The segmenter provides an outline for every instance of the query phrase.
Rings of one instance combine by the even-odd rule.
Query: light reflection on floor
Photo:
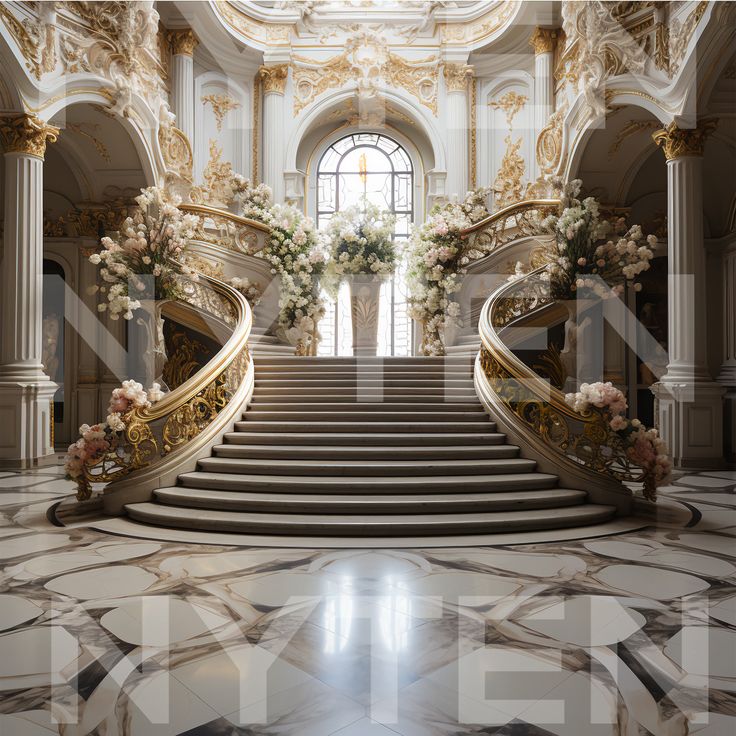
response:
[[[685,476],[663,492],[663,506],[696,511],[690,526],[674,521],[615,536],[501,547],[395,550],[261,549],[119,537],[85,528],[61,529],[45,522],[44,510],[70,490],[55,468],[20,474],[0,473],[0,556],[3,568],[0,601],[0,734],[11,736],[62,734],[109,736],[278,734],[282,736],[459,736],[466,734],[590,736],[624,734],[731,736],[736,732],[736,507],[736,472]]]

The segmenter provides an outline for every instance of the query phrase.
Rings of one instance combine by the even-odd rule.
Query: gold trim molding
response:
[[[59,128],[50,125],[34,115],[22,114],[15,116],[8,116],[0,119],[0,136],[2,140],[5,153],[24,153],[44,159],[47,143],[54,143],[57,139],[60,132]]]
[[[199,42],[192,29],[175,29],[168,31],[167,35],[171,49],[173,55],[181,55],[192,56]]]
[[[685,156],[693,156],[702,157],[706,140],[716,128],[718,123],[718,119],[710,119],[701,122],[695,129],[679,129],[674,122],[665,128],[659,130],[652,134],[655,144],[662,148],[667,162]]]
[[[264,94],[274,93],[275,94],[284,95],[288,76],[289,64],[279,64],[277,65],[261,66],[259,69],[259,75],[262,82],[262,87]]]
[[[226,94],[209,94],[201,97],[201,101],[205,106],[208,102],[211,106],[216,119],[216,125],[218,132],[222,132],[222,125],[228,113],[241,107],[240,103],[232,97]]]

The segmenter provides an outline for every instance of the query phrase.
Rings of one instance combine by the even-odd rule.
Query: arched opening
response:
[[[415,213],[414,179],[415,173],[411,158],[402,145],[394,139],[382,133],[358,132],[346,135],[331,144],[319,159],[316,174],[316,221],[318,228],[323,228],[335,213],[360,202],[362,198],[393,214],[396,219],[393,236],[397,243],[407,242]],[[408,314],[407,293],[405,287],[405,265],[401,261],[393,278],[382,285],[379,319],[379,355],[411,355],[414,340],[413,323]],[[329,301],[325,318],[320,323],[321,340],[319,350],[320,355],[352,355],[352,343],[348,287],[344,284],[337,298]]]

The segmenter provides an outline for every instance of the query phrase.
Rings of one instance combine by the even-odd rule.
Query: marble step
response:
[[[269,494],[172,487],[157,490],[154,495],[157,501],[166,505],[205,509],[283,513],[322,514],[326,515],[363,513],[370,514],[404,513],[408,514],[457,513],[551,508],[573,506],[583,503],[587,496],[586,492],[561,489],[469,494],[435,494],[419,498],[415,495],[347,495],[343,496],[316,494]]]
[[[536,490],[554,488],[558,481],[557,476],[540,472],[520,473],[499,473],[491,475],[401,476],[388,477],[384,476],[333,476],[262,475],[239,473],[196,471],[181,474],[178,479],[179,484],[189,488],[212,489],[230,491],[268,491],[274,493],[293,492],[329,494],[419,494],[461,492],[506,492],[520,490]]]
[[[588,504],[552,509],[547,509],[453,514],[331,515],[285,514],[252,513],[176,507],[153,503],[140,503],[126,506],[127,513],[135,520],[150,524],[181,528],[281,535],[287,534],[365,537],[402,536],[506,532],[559,528],[597,524],[611,519],[616,511],[614,507]]]
[[[394,388],[409,388],[442,387],[458,388],[468,391],[474,391],[474,383],[472,377],[460,378],[426,378],[421,380],[402,377],[392,378],[359,378],[355,377],[335,379],[325,378],[306,378],[302,377],[284,378],[275,378],[271,377],[261,378],[256,375],[255,380],[255,388],[262,387],[272,389],[294,390],[298,389],[309,390],[320,387],[336,390],[359,387],[362,389],[375,387]]]
[[[378,401],[368,401],[336,402],[323,398],[322,401],[302,402],[271,402],[261,399],[253,401],[250,408],[244,414],[244,419],[251,414],[259,414],[263,412],[274,412],[279,413],[290,412],[308,416],[315,413],[346,413],[366,412],[387,414],[404,413],[418,413],[437,414],[439,421],[447,412],[483,414],[485,410],[479,402],[453,403],[437,400],[430,402],[406,402],[394,400]]]
[[[502,433],[474,434],[454,433],[450,434],[410,433],[388,433],[342,432],[338,433],[294,432],[231,432],[224,435],[226,442],[230,444],[284,446],[310,446],[313,450],[324,445],[329,449],[344,444],[352,446],[358,444],[363,448],[376,446],[393,448],[422,446],[434,453],[443,448],[495,445],[503,444],[507,437]]]
[[[464,361],[439,357],[408,356],[292,356],[288,358],[274,358],[267,361],[269,365],[281,365],[290,364],[307,366],[312,365],[344,365],[367,364],[408,366],[417,365],[422,366],[433,365],[460,364]]]
[[[312,404],[329,401],[351,404],[360,404],[381,403],[386,406],[400,399],[400,402],[446,404],[454,406],[462,404],[478,404],[477,395],[449,393],[438,389],[433,394],[426,391],[422,393],[403,393],[404,389],[390,393],[378,389],[369,391],[356,391],[352,393],[330,393],[320,392],[304,393],[255,391],[250,406],[268,404],[299,404],[308,403]]]
[[[255,421],[252,417],[247,421],[235,421],[235,429],[239,432],[293,432],[336,433],[340,432],[353,433],[430,433],[443,435],[447,433],[495,433],[497,424],[486,419],[478,420],[474,413],[475,421],[462,422],[450,421],[443,417],[443,422],[401,421],[379,421],[382,417],[373,422],[355,421],[347,421],[343,415],[341,421],[329,420],[317,420]]]
[[[464,375],[470,375],[472,371],[471,366],[461,365],[418,365],[406,366],[371,364],[341,365],[323,365],[313,364],[309,365],[287,364],[264,365],[262,361],[257,361],[255,365],[256,374],[305,375],[319,373],[333,376],[348,375],[411,375],[424,376],[453,374]]]
[[[405,476],[420,477],[441,477],[445,475],[480,475],[530,473],[536,469],[536,461],[517,457],[492,459],[450,460],[435,459],[429,460],[356,460],[340,459],[326,463],[320,460],[281,459],[276,467],[271,460],[223,456],[203,458],[198,461],[198,468],[207,472],[271,475],[275,470],[281,475],[324,477],[340,476],[351,477],[401,477]],[[232,447],[231,452],[237,452],[238,448]]]
[[[519,448],[513,445],[497,444],[466,446],[461,445],[431,446],[352,446],[343,444],[317,447],[310,445],[267,445],[247,444],[229,441],[229,435],[225,436],[227,444],[213,446],[213,454],[218,457],[271,459],[280,461],[284,459],[317,459],[329,461],[347,459],[377,461],[403,459],[407,460],[460,459],[486,459],[518,457]],[[244,435],[246,441],[249,435]]]
[[[318,404],[315,408],[300,405],[298,409],[290,410],[277,410],[267,411],[255,408],[251,409],[244,413],[243,418],[246,422],[258,422],[271,421],[275,422],[297,420],[301,422],[323,422],[332,420],[336,415],[335,411],[320,411]],[[366,409],[355,409],[348,407],[352,410],[340,410],[339,415],[340,421],[372,422],[409,421],[417,412],[412,409],[408,409],[396,411],[373,411]],[[454,411],[450,405],[447,411],[443,411],[440,419],[435,422],[442,431],[442,425],[448,422],[478,421],[479,417],[484,416],[484,411]],[[430,417],[435,412],[429,412]]]
[[[327,369],[301,370],[274,370],[256,367],[255,372],[255,381],[270,380],[291,380],[295,381],[319,379],[339,380],[367,381],[371,380],[380,381],[392,381],[397,380],[422,382],[426,380],[472,380],[472,375],[469,371],[461,370],[454,371],[436,370],[413,371],[389,370],[384,371],[364,370],[331,370]]]

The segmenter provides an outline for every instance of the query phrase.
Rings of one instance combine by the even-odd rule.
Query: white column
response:
[[[469,187],[468,169],[469,157],[468,85],[473,82],[473,67],[460,63],[445,63],[444,71],[446,99],[445,101],[447,137],[447,178],[446,182],[448,197],[463,199]]]
[[[705,139],[715,126],[712,121],[692,130],[682,130],[673,125],[654,134],[655,142],[663,148],[667,161],[668,185],[668,340],[669,359],[666,374],[651,388],[658,400],[660,430],[669,447],[676,465],[682,467],[704,467],[721,464],[723,455],[723,388],[712,380],[706,364],[707,331],[704,234],[703,225],[702,159]]]
[[[51,402],[57,387],[44,372],[42,364],[43,212],[43,159],[47,141],[55,141],[59,130],[28,114],[3,118],[0,122],[0,134],[5,152],[4,249],[0,284],[2,291],[2,337],[0,343],[0,463],[6,466],[29,467],[53,453],[51,442]]]
[[[723,256],[723,319],[724,329],[723,340],[724,360],[721,366],[718,381],[726,390],[724,412],[724,444],[728,461],[736,461],[736,307],[736,241],[728,247]]]
[[[288,75],[288,64],[274,64],[260,67],[259,73],[262,81],[263,99],[262,149],[263,153],[263,182],[272,188],[274,202],[279,203],[284,201],[285,195],[284,170],[284,155],[286,142],[283,136],[285,129],[285,92]]]
[[[194,140],[194,77],[193,54],[198,42],[193,32],[189,29],[178,29],[168,32],[172,50],[171,89],[171,96],[172,110],[176,117],[176,125],[187,137],[192,145]]]
[[[554,109],[554,50],[558,31],[554,29],[536,28],[530,40],[535,52],[534,99],[534,119],[535,139],[546,125]],[[539,170],[535,173],[539,175]]]

